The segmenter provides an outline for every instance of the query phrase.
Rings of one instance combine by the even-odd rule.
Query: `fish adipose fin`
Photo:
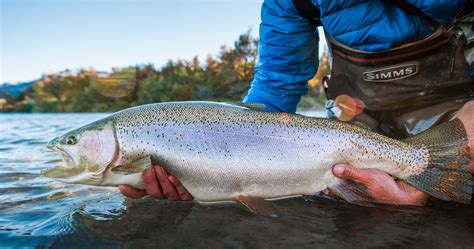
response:
[[[262,198],[243,196],[244,195],[240,195],[235,199],[248,208],[251,212],[256,214],[259,215],[270,217],[278,217],[278,215],[271,202],[266,200]]]
[[[124,165],[117,166],[115,167],[111,170],[113,173],[127,175],[131,174],[140,173],[147,168],[152,164],[150,156],[146,156],[132,162],[132,163]]]
[[[469,163],[471,159],[468,138],[463,124],[458,118],[454,120],[441,124],[415,136],[403,140],[404,142],[421,146],[429,151],[429,163],[427,168],[422,173],[402,179],[416,188],[442,200],[469,204],[472,193],[472,176],[469,171]]]

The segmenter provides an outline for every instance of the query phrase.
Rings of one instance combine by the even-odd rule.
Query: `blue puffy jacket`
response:
[[[255,76],[244,102],[249,103],[264,103],[269,110],[289,112],[295,112],[302,95],[307,94],[307,82],[316,74],[318,59],[318,42],[319,38],[314,26],[298,13],[293,4],[292,0],[265,0],[262,7],[261,14],[259,57]],[[378,0],[312,0],[313,4],[320,9],[322,22],[325,30],[331,37],[353,48],[368,51],[383,51],[404,43],[421,39],[430,35],[433,31],[428,23],[420,17],[407,14],[388,1]],[[416,6],[435,21],[441,23],[451,23],[455,17],[467,4],[469,0],[407,0],[405,1]]]

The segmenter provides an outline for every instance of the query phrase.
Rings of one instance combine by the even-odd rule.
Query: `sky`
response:
[[[152,63],[159,68],[169,60],[190,59],[197,55],[202,61],[209,54],[215,55],[222,45],[232,45],[239,35],[250,29],[254,36],[258,36],[258,30],[262,0],[0,0],[0,82],[16,83],[39,79],[44,72],[55,72],[67,69],[93,68],[102,71],[110,71],[112,67],[122,67],[145,63]]]
[[[250,29],[254,35],[258,35],[258,25],[260,21],[260,1],[252,0],[240,0],[236,1],[224,0],[67,0],[1,0],[1,6],[1,63],[0,82],[30,81],[40,78],[43,72],[52,72],[67,69],[75,69],[92,67],[99,70],[109,71],[112,67],[119,67],[145,63],[152,63],[159,67],[171,59],[190,59],[197,55],[203,60],[208,54],[215,54],[223,44],[231,45],[243,33]]]

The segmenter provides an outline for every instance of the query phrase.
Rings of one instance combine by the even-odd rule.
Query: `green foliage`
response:
[[[106,112],[115,111],[137,105],[158,102],[196,100],[235,101],[241,99],[246,92],[253,77],[257,53],[258,41],[247,32],[239,37],[232,48],[222,47],[216,57],[209,56],[203,64],[196,57],[189,61],[184,60],[170,61],[160,69],[156,69],[151,64],[120,68],[114,68],[111,73],[107,74],[85,69],[75,73],[67,70],[57,74],[44,75],[41,80],[37,81],[32,89],[20,99],[7,98],[3,110],[29,112]]]
[[[17,99],[9,98],[1,111],[42,112],[111,112],[137,105],[159,102],[197,100],[222,101],[240,101],[246,93],[255,73],[254,68],[258,55],[258,40],[254,38],[247,32],[239,37],[232,47],[223,46],[215,57],[209,55],[203,63],[196,57],[188,61],[184,60],[170,61],[160,69],[155,69],[152,64],[134,66],[123,68],[114,68],[110,74],[98,72],[94,70],[83,70],[73,73],[67,70],[57,74],[44,75],[34,86]]]

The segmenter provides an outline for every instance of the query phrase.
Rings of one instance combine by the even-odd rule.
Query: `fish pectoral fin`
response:
[[[373,206],[373,201],[370,193],[368,189],[363,185],[359,183],[355,182],[351,180],[341,180],[340,183],[328,188],[332,194],[350,203],[363,206]]]
[[[132,162],[133,163],[117,166],[115,167],[111,170],[113,173],[126,175],[131,174],[140,173],[147,168],[152,164],[150,156],[146,156]]]
[[[264,216],[271,217],[278,217],[278,215],[274,207],[273,206],[272,202],[269,201],[262,198],[239,195],[236,199],[238,201],[246,207],[253,213]]]

